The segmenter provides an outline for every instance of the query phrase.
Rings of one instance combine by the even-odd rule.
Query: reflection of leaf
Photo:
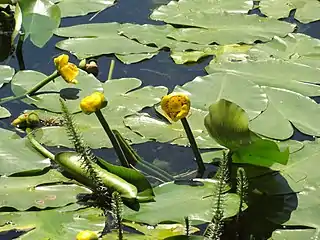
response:
[[[212,193],[217,183],[216,181],[209,179],[201,179],[199,180],[205,185],[201,186],[177,185],[172,182],[163,184],[153,189],[156,196],[156,202],[146,203],[141,203],[139,212],[134,212],[129,209],[125,209],[123,218],[131,221],[147,223],[153,225],[165,221],[172,221],[182,223],[184,223],[184,217],[188,216],[193,223],[198,222],[210,222],[212,218],[211,206],[212,204]],[[230,217],[236,215],[239,205],[239,199],[238,195],[230,193],[226,193],[225,200],[225,206],[224,217]]]
[[[0,185],[1,207],[11,207],[20,210],[26,210],[32,207],[36,207],[42,209],[49,207],[60,207],[77,201],[76,195],[80,193],[90,193],[91,191],[83,187],[72,184],[53,184],[59,182],[68,182],[69,180],[56,171],[52,170],[44,175],[25,177],[0,177]],[[21,200],[21,196],[23,196],[23,200]]]
[[[18,2],[21,9],[23,18],[23,22],[22,23],[26,33],[26,37],[30,35],[31,40],[36,46],[40,47],[44,46],[46,42],[50,39],[53,34],[53,30],[59,26],[60,22],[60,8],[48,0],[22,0]]]

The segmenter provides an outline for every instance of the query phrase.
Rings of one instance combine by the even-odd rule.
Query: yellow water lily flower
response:
[[[161,107],[162,109],[171,120],[175,122],[187,116],[190,110],[190,100],[188,96],[182,93],[171,93],[171,94],[164,96],[161,101]]]
[[[89,114],[90,114],[99,110],[107,105],[107,102],[105,98],[103,93],[99,92],[95,92],[90,95],[82,99],[80,103],[80,107],[84,113]]]
[[[75,79],[79,73],[78,67],[74,64],[73,63],[69,63],[69,56],[65,54],[63,54],[53,59],[57,70],[65,81],[68,83],[71,83],[76,84],[78,81]]]
[[[77,234],[76,239],[77,240],[98,240],[98,236],[95,232],[87,230],[83,231],[82,231]]]

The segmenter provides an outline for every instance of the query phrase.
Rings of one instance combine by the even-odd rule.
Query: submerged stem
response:
[[[120,146],[118,141],[110,128],[110,127],[100,110],[97,110],[95,113],[97,117],[103,128],[107,134],[111,142],[118,157],[123,167],[130,167],[129,163],[128,163],[124,154]]]
[[[186,118],[182,118],[181,121],[183,125],[184,129],[186,133],[192,149],[198,166],[197,175],[196,177],[201,178],[203,175],[205,171],[205,167],[200,153],[196,142],[190,127]]]
[[[16,54],[20,70],[25,70],[25,66],[24,61],[22,49],[23,48],[23,44],[25,36],[25,33],[24,32],[20,32],[20,33],[17,45]]]
[[[31,128],[26,128],[27,137],[30,142],[34,148],[44,156],[54,161],[54,154],[53,154],[44,147],[35,139],[33,135],[32,130]]]

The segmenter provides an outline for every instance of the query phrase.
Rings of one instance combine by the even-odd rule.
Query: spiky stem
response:
[[[223,156],[223,157],[220,161],[219,168],[216,177],[218,181],[217,187],[214,194],[214,205],[213,210],[214,214],[211,222],[208,226],[205,232],[205,239],[210,240],[219,240],[221,235],[222,235],[223,228],[224,202],[225,201],[224,196],[224,192],[226,188],[229,179],[228,162],[228,158],[225,152],[224,151]]]
[[[197,165],[198,165],[197,176],[195,177],[200,178],[203,176],[203,175],[205,171],[205,167],[203,161],[198,147],[194,137],[191,129],[186,118],[182,118],[181,121],[188,138],[189,141],[195,157]]]
[[[117,192],[113,192],[112,197],[112,206],[111,204],[112,209],[112,213],[114,221],[115,221],[116,227],[118,231],[118,240],[123,240],[123,235],[122,218],[123,204],[119,193]]]

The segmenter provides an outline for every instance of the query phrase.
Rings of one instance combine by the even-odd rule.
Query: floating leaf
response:
[[[1,196],[0,207],[11,207],[21,211],[29,209],[32,207],[42,209],[50,207],[61,207],[77,201],[76,195],[80,193],[90,193],[89,189],[72,184],[56,184],[60,182],[68,182],[68,180],[55,170],[52,170],[43,175],[26,177],[0,177],[0,194]],[[23,201],[21,201],[21,196],[23,196]]]
[[[146,223],[152,225],[166,221],[171,221],[180,223],[184,223],[184,217],[188,216],[193,223],[198,222],[210,222],[212,218],[211,205],[212,207],[212,194],[217,185],[217,181],[209,179],[198,179],[194,181],[199,181],[204,184],[200,186],[179,185],[172,182],[163,184],[153,189],[156,196],[156,202],[146,203],[141,203],[139,212],[134,212],[129,209],[125,209],[124,214],[124,218],[131,221]],[[224,217],[230,217],[236,215],[239,205],[239,199],[238,195],[230,193],[226,193],[225,200],[225,206]],[[184,196],[182,201],[181,196]]]
[[[95,91],[101,91],[102,87],[101,82],[95,78],[92,74],[88,74],[80,69],[80,74],[76,77],[79,83],[75,85],[71,85],[67,83],[60,77],[49,83],[39,90],[38,92],[44,92],[38,95],[22,99],[25,102],[29,104],[33,104],[40,108],[43,108],[55,112],[61,112],[59,101],[59,96],[62,95],[63,97],[68,99],[67,103],[69,108],[72,113],[81,111],[79,105],[82,98],[90,94]],[[13,78],[11,86],[12,90],[16,96],[20,96],[33,87],[41,81],[45,79],[47,76],[39,72],[28,70],[23,71],[19,71]]]
[[[38,152],[33,148],[27,139],[13,139],[14,132],[7,131],[3,129],[0,129],[1,134],[0,149],[0,175],[10,175],[16,173],[26,172],[39,171],[45,168],[50,166],[50,160],[45,158]]]
[[[46,43],[53,35],[53,30],[59,26],[60,22],[60,17],[61,15],[60,8],[48,0],[22,0],[18,2],[22,12],[23,20],[22,24],[25,31],[26,37],[30,35],[30,39],[35,45],[39,47],[43,47]]]
[[[125,126],[122,120],[125,116],[135,113],[146,107],[150,107],[157,103],[161,100],[161,97],[167,94],[167,88],[161,86],[157,87],[147,86],[142,88],[138,88],[142,83],[139,79],[131,78],[124,78],[106,81],[102,86],[106,97],[108,101],[108,106],[101,110],[103,114],[106,118],[111,128],[117,130],[128,140],[133,143],[139,143],[147,141],[137,134],[133,132]],[[95,115],[86,115],[81,113],[75,115],[74,118],[83,134],[84,138],[90,147],[95,148],[108,147],[112,147],[110,141],[105,133],[102,129],[102,127]],[[35,130],[36,137],[40,142],[50,146],[63,146],[72,147],[65,133],[64,127],[47,127]]]
[[[0,106],[0,120],[2,118],[6,118],[11,116],[11,113],[5,108]]]
[[[102,11],[103,10],[114,5],[115,1],[116,0],[93,0],[89,1],[83,0],[54,0],[57,4],[61,10],[61,17],[67,17],[82,16],[92,12]]]
[[[5,65],[0,65],[0,89],[3,85],[4,84],[9,83],[12,79],[12,78],[14,75],[15,71],[12,67]]]
[[[296,9],[295,17],[301,22],[306,23],[320,19],[319,14],[320,9],[320,5],[319,1],[315,0],[260,0],[259,7],[262,12],[270,17],[281,18],[288,17],[291,10]]]

